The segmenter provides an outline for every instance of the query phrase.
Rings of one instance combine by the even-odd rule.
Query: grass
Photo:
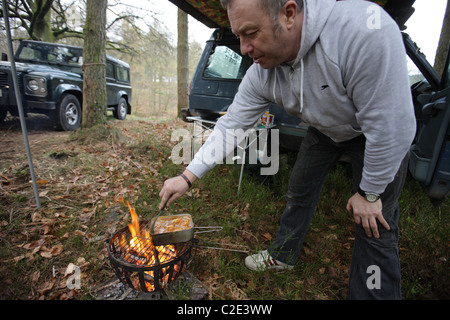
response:
[[[170,134],[174,128],[191,126],[178,120],[131,120],[123,122],[110,121],[110,125],[85,135],[81,132],[53,141],[51,131],[46,144],[37,146],[33,153],[38,177],[43,209],[38,211],[33,203],[23,154],[9,155],[0,168],[1,177],[0,200],[0,299],[94,299],[97,286],[114,277],[106,251],[107,240],[119,229],[127,225],[131,219],[123,199],[132,203],[141,219],[149,219],[156,214],[160,199],[158,195],[164,180],[180,173],[185,166],[173,164],[170,160],[170,153],[174,143],[170,142]],[[327,179],[298,262],[292,272],[252,273],[242,264],[246,254],[219,250],[195,249],[189,270],[199,278],[209,290],[211,299],[228,299],[339,300],[346,299],[354,228],[352,219],[345,209],[346,202],[351,195],[351,170],[347,163],[339,163]],[[187,194],[167,209],[168,213],[191,213],[197,226],[220,226],[224,229],[220,233],[198,236],[199,239],[217,242],[221,245],[246,245],[253,252],[266,248],[275,236],[284,207],[287,184],[291,168],[289,157],[283,156],[278,175],[264,180],[250,170],[246,171],[239,195],[237,191],[240,167],[232,165],[219,165],[197,182]],[[401,230],[400,250],[402,271],[402,289],[404,299],[446,299],[450,298],[448,268],[449,220],[450,204],[448,200],[436,208],[424,194],[418,183],[408,176],[400,202],[401,210],[400,224]],[[67,288],[65,270],[70,263],[80,266],[82,274],[81,288],[73,291]],[[186,297],[186,289],[182,285],[177,296]],[[0,134],[0,140],[9,138]]]

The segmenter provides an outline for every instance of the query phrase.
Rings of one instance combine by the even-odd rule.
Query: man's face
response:
[[[289,52],[288,47],[292,47],[286,33],[284,25],[281,21],[276,35],[274,28],[274,22],[265,10],[260,7],[258,0],[233,0],[228,9],[228,15],[233,33],[240,38],[241,50],[243,56],[247,54],[253,59],[254,63],[260,64],[262,68],[266,69],[278,66],[282,63],[295,59],[297,52],[292,57],[292,51]]]

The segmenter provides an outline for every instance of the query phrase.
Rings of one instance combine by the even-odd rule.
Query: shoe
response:
[[[270,256],[267,250],[264,250],[252,255],[246,257],[245,262],[246,267],[254,271],[263,271],[271,269],[284,270],[291,270],[294,266],[282,262],[275,259]]]

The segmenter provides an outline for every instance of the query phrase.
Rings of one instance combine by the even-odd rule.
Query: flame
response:
[[[129,251],[135,252],[140,257],[136,259],[136,255],[133,254],[127,255],[126,261],[141,265],[145,264],[148,266],[154,266],[168,262],[176,257],[177,257],[177,251],[174,245],[154,246],[150,232],[144,228],[141,229],[138,216],[135,209],[127,202],[132,220],[128,226],[131,236],[128,241],[126,236],[122,234],[122,243],[126,243],[129,247]],[[146,271],[146,280],[150,280],[145,283],[149,292],[153,291],[155,288],[152,283],[155,275],[153,271]],[[168,272],[170,267],[161,268],[160,274],[162,278],[160,284],[163,286],[170,280]],[[176,264],[174,267],[177,274],[180,269],[180,266]]]
[[[131,206],[129,202],[127,202],[128,208],[129,208],[132,219],[132,223],[128,226],[131,233],[133,237],[141,233],[140,232],[139,219],[134,208],[134,207]]]

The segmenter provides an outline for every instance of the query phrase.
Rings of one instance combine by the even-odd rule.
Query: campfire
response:
[[[181,272],[184,266],[189,258],[192,246],[192,241],[158,246],[154,246],[149,229],[151,224],[147,221],[140,221],[134,208],[128,203],[132,220],[128,226],[118,231],[111,239],[108,248],[108,252],[110,260],[114,268],[116,275],[122,282],[127,284],[134,289],[144,292],[155,292],[165,288],[165,286],[175,280]]]

